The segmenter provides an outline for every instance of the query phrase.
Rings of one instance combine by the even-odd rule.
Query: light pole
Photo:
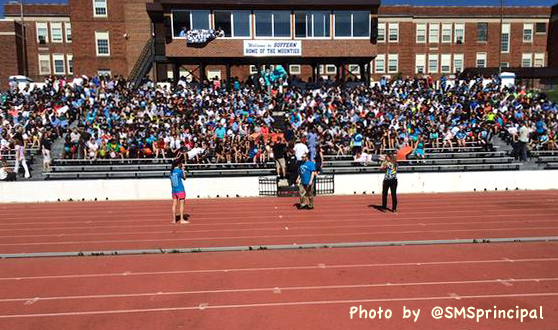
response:
[[[20,6],[20,15],[22,30],[22,37],[23,41],[22,45],[23,49],[22,48],[23,66],[23,73],[26,77],[28,75],[27,68],[27,62],[26,41],[26,28],[24,18],[24,9],[23,0],[19,0]]]

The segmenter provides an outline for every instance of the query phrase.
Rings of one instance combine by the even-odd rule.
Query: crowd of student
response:
[[[41,149],[48,160],[51,143],[60,137],[64,144],[61,154],[54,157],[87,159],[156,157],[171,158],[182,154],[189,162],[262,163],[278,159],[289,150],[296,154],[296,144],[305,144],[311,160],[318,159],[325,154],[344,155],[380,154],[387,149],[414,148],[417,156],[423,156],[425,147],[443,148],[449,151],[457,147],[481,146],[488,150],[493,136],[498,134],[511,142],[527,148],[557,149],[556,136],[558,130],[557,107],[542,95],[520,88],[501,88],[497,79],[487,82],[480,79],[451,84],[444,79],[434,84],[431,80],[413,79],[382,80],[372,87],[361,85],[346,88],[341,85],[310,89],[277,85],[271,88],[260,88],[249,81],[242,83],[235,81],[229,90],[219,81],[189,84],[182,80],[174,87],[162,87],[150,82],[135,89],[122,77],[83,77],[68,83],[61,79],[48,78],[43,89],[13,90],[1,95],[0,121],[1,150],[36,147]],[[274,134],[274,111],[286,112],[285,150],[277,150]]]

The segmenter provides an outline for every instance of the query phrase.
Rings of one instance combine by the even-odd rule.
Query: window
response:
[[[454,73],[459,73],[463,71],[464,58],[464,54],[454,54]]]
[[[42,23],[38,22],[37,24],[36,22],[37,34],[37,42],[39,42],[39,44],[46,44],[48,41],[48,25],[45,21],[45,23]]]
[[[386,40],[386,23],[378,23],[378,36],[377,41],[380,42],[385,42]]]
[[[187,31],[194,29],[209,29],[209,10],[191,10],[193,11],[182,10],[172,11],[172,16],[173,36],[176,37],[185,38]]]
[[[250,75],[251,74],[258,74],[258,67],[254,65],[250,65],[249,68]]]
[[[523,29],[523,42],[532,42],[533,40],[533,24],[524,24]]]
[[[379,55],[377,55],[375,59],[375,72],[378,73],[385,73],[385,55],[383,54]]]
[[[110,77],[111,75],[111,71],[108,69],[98,69],[97,73],[99,77],[106,76],[106,77]]]
[[[536,33],[538,34],[542,34],[546,33],[546,23],[542,22],[544,23],[536,23]]]
[[[477,41],[480,42],[487,42],[488,40],[488,23],[477,23]]]
[[[323,38],[330,37],[330,12],[322,11],[314,11],[310,12],[295,12],[295,36],[298,38]]]
[[[370,21],[369,12],[365,11],[335,11],[335,37],[370,37]]]
[[[534,56],[534,67],[544,67],[545,65],[545,54],[543,53],[535,53]]]
[[[502,68],[509,68],[509,62],[502,62],[501,65]]]
[[[65,74],[65,62],[64,55],[62,54],[53,54],[54,74]]]
[[[510,37],[510,23],[506,23],[502,25],[501,47],[501,52],[505,53],[509,53]]]
[[[399,40],[399,23],[390,23],[388,24],[389,32],[389,41],[392,42],[398,42]]]
[[[427,24],[425,23],[419,23],[415,26],[417,26],[416,35],[416,42],[419,43],[425,43],[426,41],[426,34]]]
[[[73,74],[73,55],[71,54],[67,54],[67,62],[68,74]]]
[[[451,54],[442,54],[441,57],[441,72],[444,73],[451,73]]]
[[[440,25],[437,23],[430,23],[429,26],[429,43],[438,43],[439,41],[439,31]]]
[[[255,11],[255,33],[256,37],[291,37],[291,15],[289,11]]]
[[[63,36],[62,27],[62,23],[51,23],[51,30],[52,42],[58,43],[63,42]]]
[[[477,53],[476,56],[476,67],[479,68],[485,68],[487,65],[487,54],[485,53]]]
[[[96,48],[97,56],[110,56],[110,47],[109,36],[109,32],[105,32],[95,31]]]
[[[217,29],[222,29],[225,33],[225,37],[232,37],[241,38],[250,37],[250,19],[251,15],[250,11],[214,11],[214,27]]]
[[[334,65],[327,65],[325,66],[326,74],[336,74],[337,72],[337,67]]]
[[[452,41],[452,24],[450,23],[443,23],[442,26],[442,43],[451,43]]]
[[[429,54],[428,59],[428,69],[429,73],[437,73],[438,71],[438,54]]]
[[[522,62],[521,66],[524,67],[531,67],[532,65],[532,54],[530,53],[523,53],[522,56]]]
[[[96,17],[107,17],[107,0],[93,0],[93,16]]]
[[[425,70],[426,62],[426,55],[424,54],[416,54],[415,69],[415,73],[420,74],[422,74],[426,72]]]
[[[72,34],[71,23],[65,23],[66,41],[67,42],[69,43],[72,42]]]
[[[397,73],[398,71],[398,54],[389,54],[388,57],[388,72],[391,73]]]
[[[39,57],[39,74],[42,75],[47,75],[51,74],[50,57],[50,55],[46,54],[40,54]]]
[[[348,67],[348,71],[353,74],[355,75],[359,75],[360,73],[360,66],[357,64],[349,64]]]
[[[301,74],[301,66],[299,65],[290,65],[289,68],[289,73],[292,74]]]
[[[465,42],[465,24],[463,23],[456,24],[454,25],[455,31],[455,42],[459,44],[461,43],[461,44]]]

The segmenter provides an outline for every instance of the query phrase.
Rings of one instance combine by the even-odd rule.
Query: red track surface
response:
[[[557,329],[558,322],[558,243],[510,243],[506,244],[460,245],[273,251],[267,251],[103,257],[31,259],[0,260],[0,329],[92,329],[106,330],[119,329],[441,329],[489,329],[493,330],[538,329]],[[483,319],[479,322],[469,319],[434,320],[430,314],[433,306],[448,307],[472,307],[486,309],[538,309],[542,307],[544,319],[526,321]],[[350,319],[350,307],[361,305],[366,309],[392,309],[392,316],[390,320]],[[421,310],[416,323],[411,319],[403,319],[403,307]]]
[[[400,214],[381,213],[368,205],[380,203],[379,196],[317,197],[314,211],[298,211],[293,206],[297,199],[283,198],[253,199],[228,199],[187,201],[187,213],[191,214],[191,225],[170,225],[170,201],[140,202],[85,202],[38,204],[16,204],[0,206],[0,254],[13,253],[90,251],[107,250],[173,248],[321,243],[482,238],[558,236],[558,191],[538,192],[510,192],[455,194],[400,195]]]

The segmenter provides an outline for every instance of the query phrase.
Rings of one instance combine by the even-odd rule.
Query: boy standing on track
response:
[[[306,153],[302,156],[303,162],[299,168],[299,175],[297,181],[298,185],[299,183],[300,200],[299,209],[313,209],[314,187],[315,180],[316,174],[316,170],[314,162],[308,160],[308,154]],[[308,199],[308,204],[305,204],[305,199]]]
[[[173,161],[171,169],[170,178],[171,182],[173,203],[172,210],[172,223],[176,223],[176,213],[177,201],[180,201],[180,217],[179,224],[187,224],[190,222],[184,218],[184,214],[185,196],[186,198],[185,189],[182,181],[187,179],[186,178],[183,168],[183,164],[182,159],[178,158]]]

